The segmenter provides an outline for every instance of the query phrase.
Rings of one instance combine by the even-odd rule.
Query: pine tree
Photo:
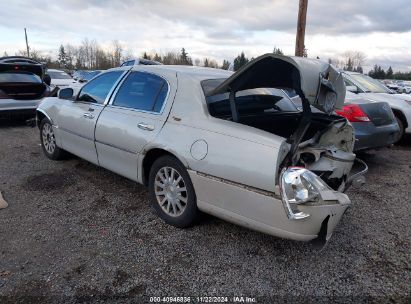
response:
[[[349,58],[346,65],[345,64],[344,70],[349,71],[353,71],[353,64],[351,58]]]
[[[386,74],[386,78],[388,79],[392,79],[393,77],[393,71],[391,66],[390,66],[387,71]]]
[[[58,61],[60,65],[60,67],[66,68],[67,64],[67,56],[63,45],[60,45],[58,59]]]
[[[229,70],[228,69],[230,65],[230,62],[226,60],[223,60],[223,64],[222,64],[221,68],[225,70]]]
[[[244,52],[241,52],[241,54],[237,56],[234,60],[234,71],[236,71],[240,69],[243,66],[249,62],[249,59],[246,57],[245,56]]]
[[[182,65],[193,65],[192,60],[188,55],[188,54],[185,49],[186,48],[182,48],[181,52],[180,59]]]
[[[275,47],[274,46],[273,53],[273,54],[278,55],[284,55],[283,51],[279,48]]]

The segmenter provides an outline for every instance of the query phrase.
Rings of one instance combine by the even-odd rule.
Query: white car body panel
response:
[[[301,210],[309,213],[311,217],[301,220],[291,220],[287,216],[278,190],[280,164],[291,148],[285,138],[245,125],[213,117],[209,113],[200,81],[207,79],[228,78],[233,72],[207,68],[139,65],[131,67],[131,71],[140,71],[154,74],[166,79],[169,89],[162,112],[156,113],[142,111],[114,106],[112,102],[117,91],[114,85],[103,106],[99,105],[55,98],[46,98],[39,107],[39,115],[45,114],[52,122],[58,146],[87,160],[140,183],[144,183],[147,172],[142,171],[145,156],[154,149],[161,149],[169,152],[178,158],[187,169],[192,180],[197,197],[198,208],[203,211],[253,229],[281,237],[307,241],[317,237],[325,218],[328,222],[327,239],[331,236],[334,228],[350,203],[346,195],[336,191],[329,191],[328,199],[317,206],[300,206]],[[319,88],[319,77],[314,80],[306,79],[305,88]],[[130,67],[114,68],[127,74]],[[150,126],[149,130],[139,128],[139,124]],[[92,114],[93,118],[85,117],[84,114]],[[305,76],[311,73],[307,70]]]
[[[400,94],[376,93],[358,93],[359,96],[363,96],[370,100],[381,102],[387,102],[392,109],[401,111],[404,115],[407,121],[408,126],[405,130],[405,133],[411,134],[411,102],[411,96]]]

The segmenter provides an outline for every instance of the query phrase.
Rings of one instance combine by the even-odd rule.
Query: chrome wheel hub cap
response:
[[[169,167],[162,167],[157,173],[155,179],[155,183],[154,187],[156,198],[158,203],[164,212],[168,215],[174,217],[181,215],[184,211],[187,205],[188,195],[185,183],[181,175],[178,171],[173,168]]]
[[[53,131],[51,124],[47,123],[45,124],[44,124],[42,132],[42,139],[44,147],[48,153],[52,154],[54,151],[56,146],[55,139]]]

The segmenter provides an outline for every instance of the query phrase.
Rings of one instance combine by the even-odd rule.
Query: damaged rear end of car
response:
[[[331,236],[333,231],[350,204],[349,197],[343,193],[352,183],[362,183],[366,167],[359,173],[349,176],[357,156],[353,152],[355,140],[353,126],[344,118],[334,114],[334,110],[342,107],[346,91],[342,75],[330,64],[317,60],[281,56],[270,54],[266,54],[254,60],[227,79],[208,81],[203,86],[211,115],[256,128],[284,138],[280,148],[277,163],[273,193],[280,197],[288,220],[295,223],[301,233],[313,234],[313,229],[317,230],[314,238],[325,243]],[[240,101],[242,91],[269,88],[294,90],[302,100],[302,111],[286,112],[271,111],[266,108],[261,111],[245,111]],[[231,117],[218,117],[215,113],[213,101],[221,94],[228,94]],[[312,112],[311,107],[318,108],[321,112]]]

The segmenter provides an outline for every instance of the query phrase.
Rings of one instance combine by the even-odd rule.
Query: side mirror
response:
[[[58,93],[58,98],[62,99],[66,99],[71,100],[73,99],[74,90],[71,88],[63,88],[65,89],[60,89]]]
[[[43,80],[49,87],[51,84],[51,78],[49,74],[45,74],[43,78]]]
[[[355,86],[346,86],[346,90],[351,92],[354,93],[358,93],[358,88]]]

